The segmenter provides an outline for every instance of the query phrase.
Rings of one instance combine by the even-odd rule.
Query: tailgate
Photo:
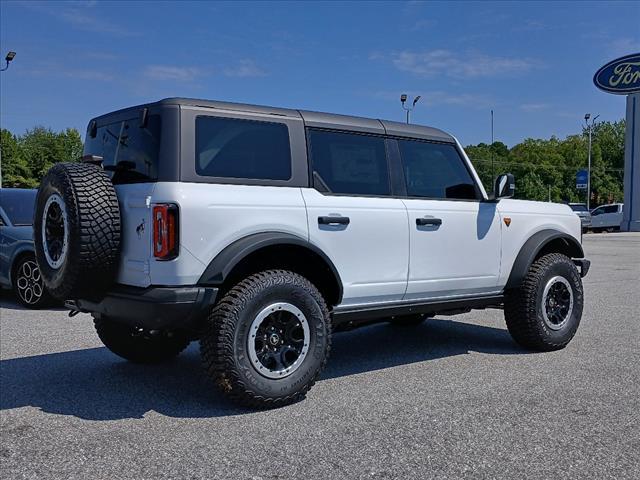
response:
[[[122,227],[121,232],[121,251],[120,266],[116,282],[122,284],[143,287],[150,286],[150,262],[152,251],[152,230],[150,201],[155,185],[154,183],[137,183],[135,184],[121,184],[115,186],[120,206]]]

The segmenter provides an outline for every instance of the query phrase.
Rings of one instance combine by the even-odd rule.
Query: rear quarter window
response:
[[[196,121],[196,133],[195,170],[198,175],[208,177],[266,180],[290,180],[292,173],[291,152],[288,127],[281,123],[207,116],[197,116]]]

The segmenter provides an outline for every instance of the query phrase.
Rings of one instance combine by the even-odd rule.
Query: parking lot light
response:
[[[4,71],[8,69],[10,62],[15,58],[16,54],[17,53],[13,51],[9,51],[5,57],[6,65],[4,68],[0,69],[0,71]]]

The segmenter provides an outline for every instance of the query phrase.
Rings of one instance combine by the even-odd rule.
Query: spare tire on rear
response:
[[[34,219],[34,238],[37,263],[46,286],[51,295],[61,300],[83,298],[100,298],[114,281],[119,261],[121,220],[117,196],[114,187],[109,178],[99,166],[87,163],[60,163],[53,166],[43,179],[37,195]]]

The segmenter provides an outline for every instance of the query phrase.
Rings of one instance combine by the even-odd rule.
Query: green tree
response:
[[[32,176],[31,170],[27,161],[23,154],[18,138],[6,129],[0,130],[0,141],[2,168],[2,186],[32,188],[36,187],[38,182]]]
[[[58,162],[68,162],[77,161],[82,154],[83,146],[79,132],[74,129],[67,129],[61,132],[55,132],[50,129],[42,127],[35,127],[19,137],[6,130],[2,130],[2,186],[32,188],[38,186],[42,177],[52,165]]]

